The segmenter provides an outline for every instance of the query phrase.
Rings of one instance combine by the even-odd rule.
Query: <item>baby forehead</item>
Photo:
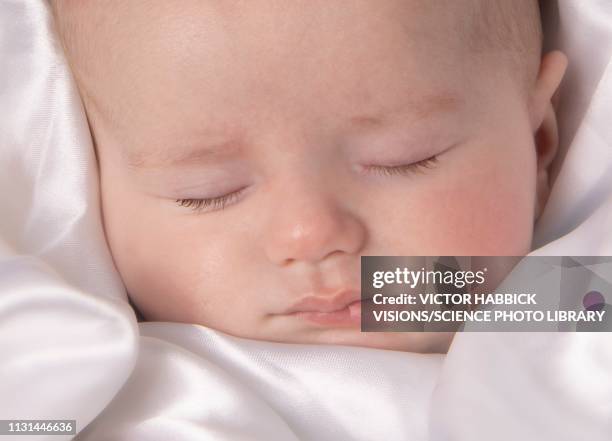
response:
[[[405,45],[431,51],[436,45],[455,50],[472,47],[482,52],[483,48],[507,49],[524,52],[538,43],[539,27],[538,0],[438,0],[434,2],[427,0],[349,0],[333,2],[323,0],[295,1],[278,0],[220,1],[184,0],[180,2],[169,2],[162,0],[100,0],[92,3],[75,0],[50,0],[65,45],[71,58],[93,59],[105,49],[119,52],[131,47],[141,51],[166,52],[163,56],[191,57],[201,49],[233,52],[234,56],[242,49],[277,53],[284,56],[298,56],[302,49],[310,51],[335,40],[356,48],[378,41],[399,40]],[[330,44],[327,52],[331,53],[337,45]]]
[[[316,0],[287,1],[283,0],[218,1],[184,0],[177,2],[147,0],[82,2],[75,0],[55,0],[56,14],[72,68],[84,89],[114,88],[137,88],[148,81],[159,83],[210,85],[209,89],[234,86],[254,90],[270,90],[274,95],[284,82],[288,88],[306,90],[312,81],[346,84],[347,90],[357,88],[356,83],[372,84],[378,81],[389,82],[390,78],[412,82],[411,76],[417,71],[439,76],[445,72],[432,64],[462,64],[467,70],[468,58],[463,56],[465,45],[457,35],[457,30],[465,29],[472,14],[470,8],[459,8],[459,3],[470,4],[476,0],[376,0],[346,0],[339,2]],[[457,78],[460,73],[456,66],[452,71]]]
[[[172,2],[158,0],[99,0],[93,3],[74,0],[54,0],[54,6],[71,64],[84,94],[108,115],[112,111],[148,121],[176,109],[187,115],[202,113],[202,103],[230,114],[249,114],[243,107],[256,105],[263,112],[266,106],[276,109],[290,101],[297,103],[295,111],[311,111],[316,104],[330,107],[330,113],[348,113],[346,108],[377,100],[385,105],[397,96],[416,90],[431,92],[443,85],[468,90],[467,76],[474,71],[473,58],[464,56],[467,45],[458,35],[471,38],[473,33],[467,32],[475,19],[481,20],[480,0],[345,0],[341,2],[318,0],[281,0],[217,1],[187,0]],[[501,0],[508,2],[528,0]]]
[[[466,27],[464,23],[449,27],[448,23],[472,16],[474,0],[439,0],[435,2],[423,0],[349,0],[334,2],[320,0],[300,1],[273,0],[219,1],[184,0],[180,2],[170,2],[159,0],[101,0],[94,2],[84,2],[77,0],[51,0],[61,33],[65,35],[69,43],[83,43],[84,48],[107,44],[119,47],[120,42],[156,43],[165,42],[180,47],[207,43],[211,46],[231,41],[234,45],[265,41],[269,46],[278,47],[306,45],[316,37],[327,38],[334,36],[348,40],[357,33],[364,44],[394,30],[397,36],[415,38],[426,33],[430,37],[453,34]]]

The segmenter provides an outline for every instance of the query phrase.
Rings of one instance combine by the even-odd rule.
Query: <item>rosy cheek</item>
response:
[[[459,187],[454,191],[441,196],[440,200],[444,201],[445,209],[439,208],[430,212],[432,216],[430,223],[437,224],[436,233],[431,242],[450,252],[454,249],[468,255],[507,255],[522,254],[530,241],[531,229],[528,220],[530,216],[528,208],[524,203],[524,198],[518,195],[516,191],[506,192],[500,189],[485,188],[479,189],[471,185],[464,187]]]
[[[530,172],[530,157],[519,151],[508,148],[478,155],[478,149],[462,153],[462,157],[438,175],[414,189],[411,206],[404,216],[408,221],[394,227],[412,233],[403,236],[403,244],[399,245],[403,254],[406,250],[423,255],[524,255],[529,251],[533,227],[533,209],[535,190],[535,172]]]
[[[482,158],[474,163],[461,174],[454,174],[447,182],[446,188],[439,189],[431,197],[439,201],[431,212],[431,222],[438,224],[436,240],[440,245],[447,244],[449,248],[455,248],[469,255],[522,255],[528,252],[533,228],[534,178],[527,167],[518,174],[515,166],[521,162],[518,157],[509,157],[505,155],[498,155],[494,158]]]

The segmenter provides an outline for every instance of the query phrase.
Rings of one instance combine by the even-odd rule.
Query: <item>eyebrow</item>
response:
[[[194,147],[178,149],[166,148],[157,151],[149,152],[131,152],[126,154],[128,165],[133,168],[160,168],[166,166],[178,166],[222,159],[237,155],[243,151],[243,144],[238,140],[232,140],[209,145],[201,145]]]
[[[168,166],[178,166],[217,160],[239,155],[244,149],[244,145],[238,137],[230,140],[210,145],[199,145],[195,147],[179,149],[165,148],[151,152],[130,152],[126,155],[129,166],[133,168],[160,168]],[[458,110],[464,103],[464,99],[455,94],[447,93],[439,93],[413,99],[396,106],[370,114],[360,114],[353,116],[348,119],[350,126],[361,128],[374,128],[384,126],[387,121],[400,118],[409,115],[419,120],[427,119],[437,114],[450,112]]]
[[[464,105],[465,101],[462,97],[452,93],[438,93],[416,98],[403,103],[398,106],[381,111],[375,114],[363,114],[354,116],[349,120],[351,125],[365,128],[382,126],[386,121],[403,117],[409,115],[419,120],[427,119],[441,113],[447,113],[456,111]]]

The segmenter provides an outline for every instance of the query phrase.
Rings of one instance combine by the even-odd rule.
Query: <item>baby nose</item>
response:
[[[282,266],[300,261],[314,263],[324,260],[327,256],[337,253],[356,254],[361,250],[364,244],[366,235],[366,228],[358,216],[339,204],[334,198],[311,189],[307,189],[301,196],[293,192],[286,202],[271,215],[273,219],[268,232],[267,249],[268,258],[274,263]]]

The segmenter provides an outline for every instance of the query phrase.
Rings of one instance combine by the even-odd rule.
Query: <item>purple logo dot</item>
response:
[[[600,310],[605,304],[605,298],[600,292],[596,291],[592,291],[588,293],[583,297],[583,304],[584,308],[588,310],[591,309],[595,309]]]

